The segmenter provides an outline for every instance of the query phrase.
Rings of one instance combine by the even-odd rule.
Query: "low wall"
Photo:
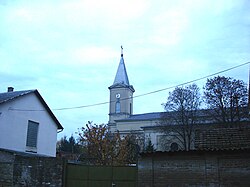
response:
[[[143,154],[140,159],[138,165],[138,187],[162,187],[171,186],[175,187],[182,186],[221,186],[250,186],[250,151],[231,151],[217,152],[219,151],[203,152],[194,151],[192,152],[174,152],[170,153],[164,152],[159,152],[148,154]]]
[[[0,151],[0,187],[5,186],[3,187],[13,186],[13,164],[15,157],[14,155],[8,152]]]
[[[59,187],[63,186],[63,179],[64,163],[62,159],[60,159],[49,157],[39,157],[32,155],[25,154],[23,155],[4,151],[0,151],[0,187],[3,186],[5,187],[10,186],[18,187],[21,186],[44,186]]]

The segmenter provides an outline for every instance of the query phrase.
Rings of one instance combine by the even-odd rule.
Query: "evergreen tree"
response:
[[[145,152],[150,152],[148,153],[155,152],[156,151],[154,147],[154,143],[153,145],[151,141],[149,138],[147,145],[145,149]]]
[[[61,140],[60,139],[57,143],[57,151],[59,151],[71,153],[79,153],[80,151],[80,145],[78,144],[72,134],[71,136],[68,140],[67,137],[67,136],[62,137]]]

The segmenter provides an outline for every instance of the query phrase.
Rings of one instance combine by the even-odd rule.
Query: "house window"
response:
[[[37,151],[37,143],[38,131],[39,123],[32,121],[29,120],[28,123],[27,137],[26,142],[26,151],[35,152]]]
[[[121,111],[120,101],[117,101],[115,107],[115,111],[116,113],[120,113]]]

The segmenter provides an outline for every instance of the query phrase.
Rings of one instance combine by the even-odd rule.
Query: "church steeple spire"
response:
[[[113,85],[118,84],[123,84],[127,86],[131,85],[129,83],[129,81],[125,65],[123,55],[123,48],[121,45],[121,57],[119,65],[117,71],[113,84]]]
[[[124,119],[128,118],[129,116],[133,114],[133,94],[135,91],[132,85],[130,85],[124,61],[123,54],[123,48],[121,45],[121,56],[119,64],[113,84],[109,87],[110,93],[109,114],[109,126],[111,130],[111,132],[115,132],[117,129],[115,120]]]

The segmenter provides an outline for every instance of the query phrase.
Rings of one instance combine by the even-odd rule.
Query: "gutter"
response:
[[[60,129],[60,130],[56,132],[59,133],[63,131],[63,129]]]

